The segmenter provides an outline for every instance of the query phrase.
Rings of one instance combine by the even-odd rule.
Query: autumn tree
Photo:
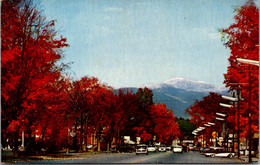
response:
[[[69,79],[66,80],[66,93],[67,99],[66,97],[66,102],[68,109],[68,110],[67,114],[72,121],[71,130],[71,132],[75,132],[75,136],[73,138],[73,143],[72,148],[77,150],[82,151],[83,143],[83,139],[85,135],[85,140],[88,131],[87,128],[88,123],[90,123],[92,119],[93,115],[94,108],[96,108],[96,103],[98,92],[100,89],[100,85],[97,78],[91,77],[83,77],[79,80],[72,81]],[[80,128],[79,130],[77,129]]]
[[[219,102],[220,103],[227,103],[227,100],[224,100],[221,96],[221,95],[216,93],[210,92],[208,96],[203,97],[201,101],[196,100],[193,105],[186,109],[186,113],[187,111],[191,117],[191,120],[189,120],[197,126],[197,127],[202,125],[206,122],[211,122],[215,121],[216,113],[217,112],[228,113],[229,115],[230,111],[229,112],[227,108],[220,106]]]
[[[118,144],[122,141],[121,137],[124,136],[129,136],[133,138],[135,138],[135,132],[132,128],[136,126],[137,118],[138,118],[137,114],[138,110],[138,100],[137,96],[133,92],[133,91],[126,89],[127,90],[122,89],[118,89],[120,90],[115,94],[115,104],[116,102],[115,108],[114,115],[112,123],[114,135],[116,140],[117,145]]]
[[[153,94],[151,90],[145,87],[146,88],[139,88],[137,92],[136,91],[136,95],[138,99],[138,110],[135,115],[135,120],[134,118],[135,123],[136,123],[134,128],[132,129],[136,130],[136,135],[142,137],[143,141],[145,138],[146,143],[151,140],[154,135],[154,126],[153,122],[151,118],[150,111],[151,107],[154,103],[153,102]]]
[[[227,69],[227,73],[225,75],[225,80],[224,82],[229,89],[231,91],[240,89],[242,98],[243,98],[240,102],[240,123],[243,128],[244,133],[248,131],[248,127],[245,126],[248,124],[249,102],[251,103],[251,108],[252,129],[255,133],[259,128],[259,68],[253,65],[239,64],[236,59],[240,58],[259,61],[259,9],[255,4],[253,0],[248,0],[245,4],[235,10],[236,16],[235,14],[234,20],[235,22],[227,28],[221,30],[223,37],[224,45],[230,49],[231,53],[229,59],[229,65]],[[251,94],[251,98],[249,101],[249,90]],[[250,85],[249,82],[249,71],[251,72],[250,75]]]
[[[27,140],[30,144],[35,150],[39,151],[43,148],[48,149],[47,152],[56,152],[63,147],[67,145],[68,134],[67,130],[69,122],[67,115],[66,95],[65,90],[64,80],[65,79],[61,78],[54,81],[45,86],[46,91],[45,95],[39,98],[36,105],[37,109],[32,115],[32,119],[31,120],[32,124],[31,128],[34,128],[33,131],[35,130],[38,132],[31,132],[34,134],[38,134],[39,138],[32,138]],[[29,130],[25,131],[28,132]]]
[[[14,140],[14,145],[16,152],[18,148],[18,140],[19,132],[22,128],[24,129],[30,130],[34,120],[33,117],[38,110],[39,100],[43,98],[48,92],[47,87],[49,83],[54,81],[59,78],[59,73],[61,68],[57,67],[56,62],[61,58],[62,48],[68,46],[66,43],[66,39],[62,37],[57,37],[57,34],[54,28],[55,24],[55,21],[47,21],[33,5],[31,1],[9,0],[3,0],[1,7],[2,10],[1,15],[1,41],[2,45],[1,54],[1,80],[1,87],[2,117],[2,141],[6,141],[8,138]],[[31,133],[29,130],[29,138]]]
[[[154,123],[154,132],[156,136],[156,140],[166,144],[171,144],[172,140],[180,135],[179,125],[178,124],[176,118],[173,113],[172,110],[166,108],[166,106],[167,105],[158,103],[157,105],[152,105],[152,106],[150,110],[151,117]]]
[[[104,150],[107,146],[101,146],[101,140],[106,143],[103,144],[106,145],[111,141],[103,141],[107,139],[108,139],[109,133],[108,131],[110,130],[109,128],[113,119],[114,109],[114,99],[111,87],[104,85],[101,84],[97,90],[96,90],[94,95],[94,99],[91,116],[92,120],[92,127],[93,125],[96,131],[95,132],[97,138],[98,150],[99,151],[103,148]],[[103,137],[102,139],[100,138]]]
[[[220,94],[210,92],[208,96],[203,97],[201,101],[195,101],[193,105],[189,107],[189,108],[185,110],[190,114],[191,118],[190,122],[194,124],[197,128],[204,125],[205,124],[209,122],[215,123],[215,124],[214,128],[210,127],[210,129],[206,129],[205,131],[206,131],[204,135],[207,137],[210,137],[212,132],[216,131],[220,134],[222,129],[221,127],[223,123],[219,121],[216,120],[217,114],[216,116],[217,111],[219,113],[227,114],[228,117],[227,120],[228,121],[230,126],[232,126],[233,122],[232,110],[228,108],[220,106],[220,103],[228,103],[228,101],[223,99]],[[209,142],[209,138],[204,138],[207,140],[207,144]]]

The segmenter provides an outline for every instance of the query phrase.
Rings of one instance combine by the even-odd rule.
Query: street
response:
[[[214,164],[219,163],[233,163],[231,164],[238,163],[244,163],[244,162],[235,158],[231,159],[227,158],[214,158],[206,157],[203,155],[201,155],[197,152],[174,153],[172,153],[174,152],[158,152],[154,153],[150,153],[147,155],[137,155],[134,153],[122,153],[92,154],[88,154],[75,158],[71,158],[52,160],[37,160],[21,162],[16,162],[20,164],[22,163],[39,164],[55,163],[59,164],[68,163],[72,164],[87,163],[142,163],[150,163],[159,164],[170,163],[174,163],[189,164],[187,163],[199,164],[203,163],[207,164],[214,163]]]

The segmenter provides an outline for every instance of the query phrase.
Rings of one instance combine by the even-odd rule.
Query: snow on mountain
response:
[[[179,77],[178,77],[159,83],[147,84],[140,87],[146,87],[150,89],[156,89],[164,87],[172,87],[189,91],[204,92],[223,92],[227,90],[225,87],[220,87],[201,81],[199,81],[191,79]]]
[[[152,90],[153,94],[153,100],[155,104],[160,103],[166,104],[167,108],[172,109],[174,113],[174,115],[178,117],[189,118],[189,114],[188,114],[184,111],[189,107],[194,104],[194,101],[199,100],[206,96],[211,92],[215,92],[221,94],[227,93],[227,89],[223,87],[218,87],[214,85],[201,81],[194,80],[186,78],[178,77],[163,82],[144,85],[137,87],[132,87],[120,88],[123,89],[127,89],[125,88],[131,89],[135,93],[137,92],[138,88],[142,88],[146,87]]]

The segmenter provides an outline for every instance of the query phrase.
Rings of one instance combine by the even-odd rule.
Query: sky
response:
[[[244,4],[246,0],[42,0],[37,2],[47,20],[56,20],[56,29],[58,33],[66,38],[70,47],[64,49],[64,63],[73,62],[70,66],[69,72],[73,78],[78,79],[83,76],[97,77],[102,82],[115,88],[124,87],[134,87],[141,86],[145,84],[156,83],[168,80],[175,77],[183,77],[206,82],[212,84],[219,86],[224,86],[223,82],[224,78],[223,74],[227,72],[228,60],[231,51],[224,46],[218,29],[226,28],[234,22],[235,8]]]

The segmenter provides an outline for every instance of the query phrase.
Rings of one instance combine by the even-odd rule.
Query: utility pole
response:
[[[234,139],[235,125],[235,121],[234,123],[235,115],[235,103],[233,100],[233,119],[232,117],[233,121],[232,123],[233,125],[233,129],[232,142],[232,151],[234,154]],[[235,93],[233,91],[233,97],[235,97]]]
[[[251,75],[250,66],[249,68],[249,82],[248,86],[249,96],[248,113],[249,123],[249,130],[248,134],[249,138],[248,136],[249,140],[249,163],[253,162],[252,161],[251,150],[251,140],[252,142],[251,135]]]
[[[239,112],[239,108],[240,94],[240,84],[239,87],[237,90],[238,99],[237,106],[237,112],[238,110],[237,117],[237,124],[238,128],[237,132],[238,146],[238,158],[240,158],[240,138],[239,133],[240,135],[240,129],[239,116],[240,116]]]

